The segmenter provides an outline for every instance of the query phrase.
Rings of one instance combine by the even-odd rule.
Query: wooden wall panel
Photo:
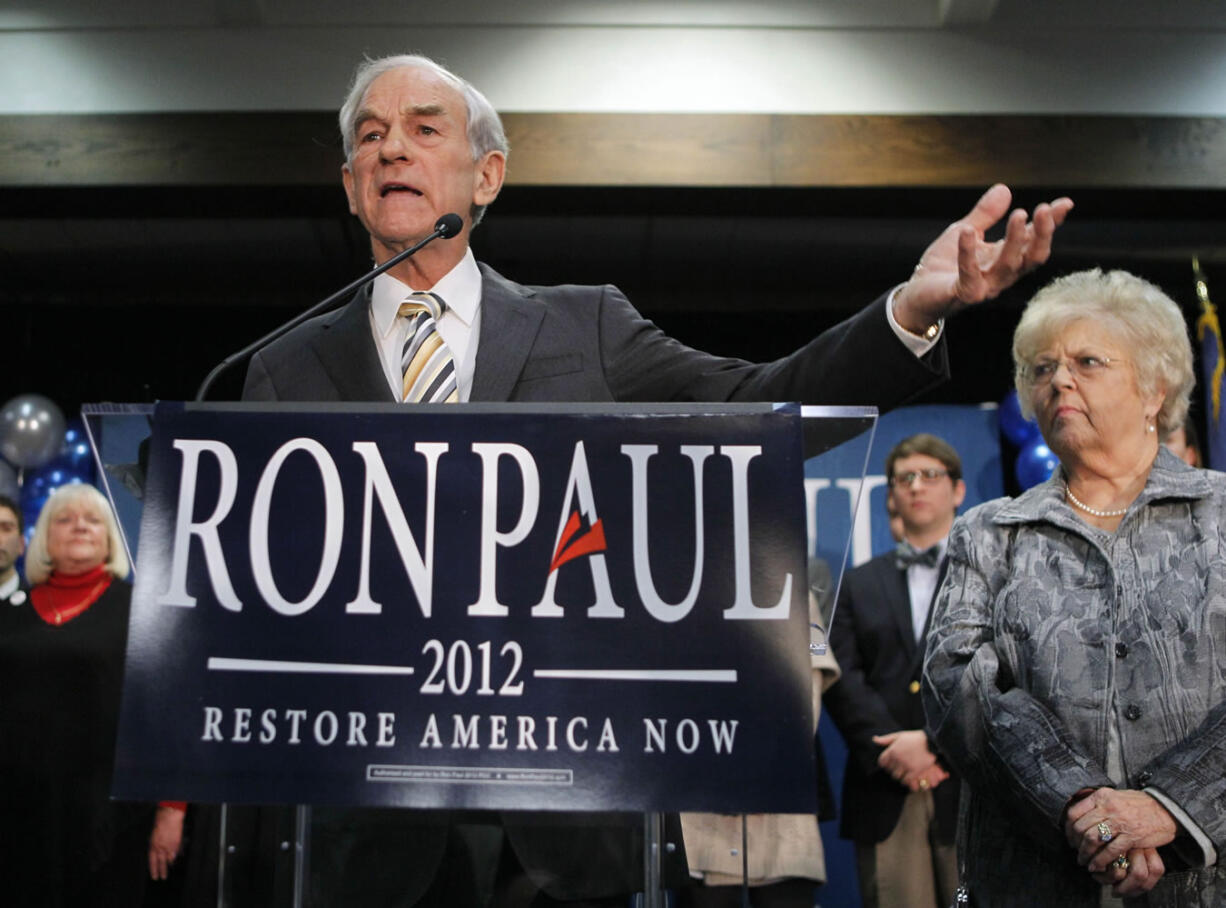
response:
[[[1226,189],[1226,119],[1092,116],[814,116],[731,114],[567,114],[509,113],[504,118],[512,144],[509,184],[538,186],[843,187],[980,186],[999,179],[1018,186]],[[0,186],[336,186],[340,154],[332,113],[307,112],[28,116],[0,116]]]
[[[996,116],[847,116],[839,117],[778,117],[773,145],[776,153],[776,183],[780,185],[904,186],[925,185],[981,185],[998,179],[1017,186],[1054,185],[1147,188],[1220,188],[1226,184],[1226,120],[1207,118]]]
[[[512,151],[510,173],[511,182],[526,185],[556,185],[759,186],[772,185],[773,151],[771,145],[772,117],[766,115],[508,114],[504,118]]]
[[[317,185],[323,182],[338,183],[341,154],[334,116],[317,113],[172,113],[156,114],[0,116],[0,186],[112,186]]]

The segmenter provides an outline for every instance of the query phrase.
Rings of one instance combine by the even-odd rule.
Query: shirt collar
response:
[[[470,328],[480,303],[481,287],[481,275],[470,246],[460,261],[432,287],[414,288],[385,272],[374,279],[371,292],[371,309],[374,323],[380,335],[385,336],[395,329],[399,307],[406,297],[416,290],[424,289],[436,293],[446,302],[449,315],[453,315]]]

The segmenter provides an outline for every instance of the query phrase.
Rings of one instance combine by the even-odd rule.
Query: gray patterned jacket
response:
[[[948,574],[935,606],[922,689],[929,729],[970,789],[961,823],[963,873],[975,906],[1097,906],[1102,890],[1077,863],[1063,836],[1061,818],[1068,798],[1083,787],[1155,788],[1184,810],[1215,846],[1220,860],[1206,869],[1202,851],[1183,837],[1163,853],[1168,873],[1148,897],[1150,906],[1205,906],[1226,904],[1226,474],[1191,469],[1162,448],[1144,488],[1113,536],[1088,526],[1064,503],[1062,480],[1054,479],[1013,499],[1000,499],[974,508],[956,522],[950,539]],[[1114,783],[1107,773],[1107,749],[1113,725],[1125,776]]]

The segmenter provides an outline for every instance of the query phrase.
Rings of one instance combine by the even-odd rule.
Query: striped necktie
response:
[[[414,292],[400,305],[398,314],[409,320],[409,327],[401,356],[402,382],[402,401],[416,403],[453,403],[458,401],[457,381],[452,353],[437,330],[437,321],[446,310],[446,304],[438,295],[428,292]]]

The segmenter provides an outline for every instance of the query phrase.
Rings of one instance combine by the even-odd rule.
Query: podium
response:
[[[89,406],[86,423],[136,569],[113,796],[217,805],[218,904],[245,905],[231,820],[252,805],[304,805],[269,817],[280,826],[258,867],[290,881],[273,887],[278,904],[337,904],[370,861],[347,835],[372,844],[391,837],[410,866],[381,868],[390,886],[430,885],[457,858],[477,894],[488,892],[500,848],[509,848],[531,877],[555,882],[564,898],[574,878],[632,871],[643,904],[656,905],[683,863],[671,816],[678,812],[813,813],[816,809],[809,652],[822,650],[856,512],[876,410],[785,405],[320,405],[161,404],[151,407]],[[825,609],[810,620],[808,561],[818,552],[832,569],[815,596]],[[805,487],[845,493],[851,505],[815,514]]]

